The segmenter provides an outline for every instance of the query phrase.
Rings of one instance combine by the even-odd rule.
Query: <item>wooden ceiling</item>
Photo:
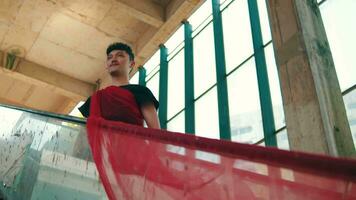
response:
[[[187,18],[202,4],[203,0],[0,0],[0,103],[8,104],[66,114],[80,101],[91,95],[96,86],[96,80],[100,79],[107,83],[108,77],[104,69],[106,47],[111,43],[119,41],[130,44],[133,48],[136,55],[136,66],[142,65],[158,48],[159,44],[164,43],[179,26],[182,20]],[[9,56],[9,52],[17,56]]]

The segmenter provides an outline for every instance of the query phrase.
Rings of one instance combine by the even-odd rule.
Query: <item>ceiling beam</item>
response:
[[[136,43],[137,61],[136,59],[137,66],[143,65],[153,53],[157,50],[159,45],[165,42],[174,32],[178,28],[182,21],[188,18],[205,0],[172,0],[167,6],[165,12],[166,20],[164,24],[160,27],[158,29],[154,27],[150,28]],[[135,68],[134,72],[137,70]]]
[[[41,108],[36,106],[31,105],[25,102],[20,99],[15,99],[17,100],[7,98],[6,96],[0,96],[0,104],[2,104],[9,105],[32,110],[42,110],[48,112],[63,114],[69,114],[70,110],[70,106],[72,106],[73,105],[69,105],[69,101],[65,100],[63,104],[49,107],[45,108]],[[75,104],[74,107],[71,107],[72,110],[75,106]]]
[[[121,12],[124,12],[132,17],[133,17],[141,21],[154,27],[159,27],[163,25],[165,17],[164,8],[160,5],[149,0],[116,0],[114,5],[111,9],[116,9]]]
[[[4,68],[5,62],[5,55],[4,51],[0,51],[0,73],[5,75],[34,85],[43,87],[48,89],[58,94],[62,95],[71,99],[76,102],[84,100],[94,92],[95,84],[88,83],[71,77],[51,69],[45,67],[22,58],[18,58],[18,63],[14,70],[9,70]]]
[[[0,95],[0,103],[3,104],[15,106],[20,107],[31,109],[36,109],[34,108],[29,106],[22,103],[20,103],[16,101],[11,100],[5,97],[1,97]]]
[[[78,103],[79,102],[76,102],[70,99],[68,99],[66,100],[59,105],[55,111],[57,113],[68,115],[75,107]]]
[[[10,105],[13,106],[34,110],[40,110],[48,112],[63,114],[67,115],[74,109],[77,104],[78,103],[66,97],[62,97],[55,102],[54,101],[52,105],[46,106],[45,106],[39,102],[35,103],[26,101],[22,98],[11,98],[5,95],[1,95],[3,96],[0,96],[0,104]],[[35,87],[32,84],[31,87],[28,92],[32,93],[31,92],[31,88]],[[42,97],[46,99],[46,96]],[[27,96],[27,94],[24,95]]]

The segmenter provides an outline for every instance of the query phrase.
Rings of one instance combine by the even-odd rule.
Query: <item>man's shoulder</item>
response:
[[[120,86],[122,87],[130,90],[139,91],[150,90],[145,86],[137,84],[128,84],[130,85]]]

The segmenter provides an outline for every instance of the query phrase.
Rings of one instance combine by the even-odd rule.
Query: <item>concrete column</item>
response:
[[[323,25],[321,15],[316,0],[268,0],[268,7],[271,25],[273,41],[280,80],[286,120],[289,141],[291,150],[298,150],[331,155],[336,156],[348,156],[355,155],[355,151],[343,101],[342,96],[325,30]]]

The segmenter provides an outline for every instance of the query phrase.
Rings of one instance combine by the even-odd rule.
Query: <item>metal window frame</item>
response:
[[[167,62],[168,55],[168,51],[166,47],[162,44],[159,46],[160,50],[160,66],[159,75],[160,73],[159,82],[159,99],[160,105],[158,115],[160,123],[162,129],[167,129],[167,107],[168,101],[167,103],[168,97],[167,99],[168,91],[168,60]]]
[[[269,81],[268,76],[267,67],[264,50],[259,14],[257,0],[249,0],[248,3],[249,15],[252,35],[253,45],[255,57],[257,78],[258,82],[258,86],[260,101],[261,110],[263,126],[265,141],[266,146],[277,146],[276,136],[274,135],[275,131],[275,127],[273,109],[270,91]]]
[[[231,140],[230,116],[229,115],[228,92],[227,88],[226,71],[225,52],[224,45],[222,19],[220,9],[220,0],[212,0],[213,23],[215,52],[216,64],[217,91],[218,105],[219,121],[219,125],[220,139]]]
[[[146,86],[146,79],[145,81],[146,77],[146,69],[142,66],[141,66],[138,68],[139,72],[139,85]]]
[[[183,22],[184,26],[184,44],[185,42],[184,51],[185,73],[185,131],[186,133],[195,134],[195,113],[194,90],[194,58],[192,32],[192,27],[187,20]]]

